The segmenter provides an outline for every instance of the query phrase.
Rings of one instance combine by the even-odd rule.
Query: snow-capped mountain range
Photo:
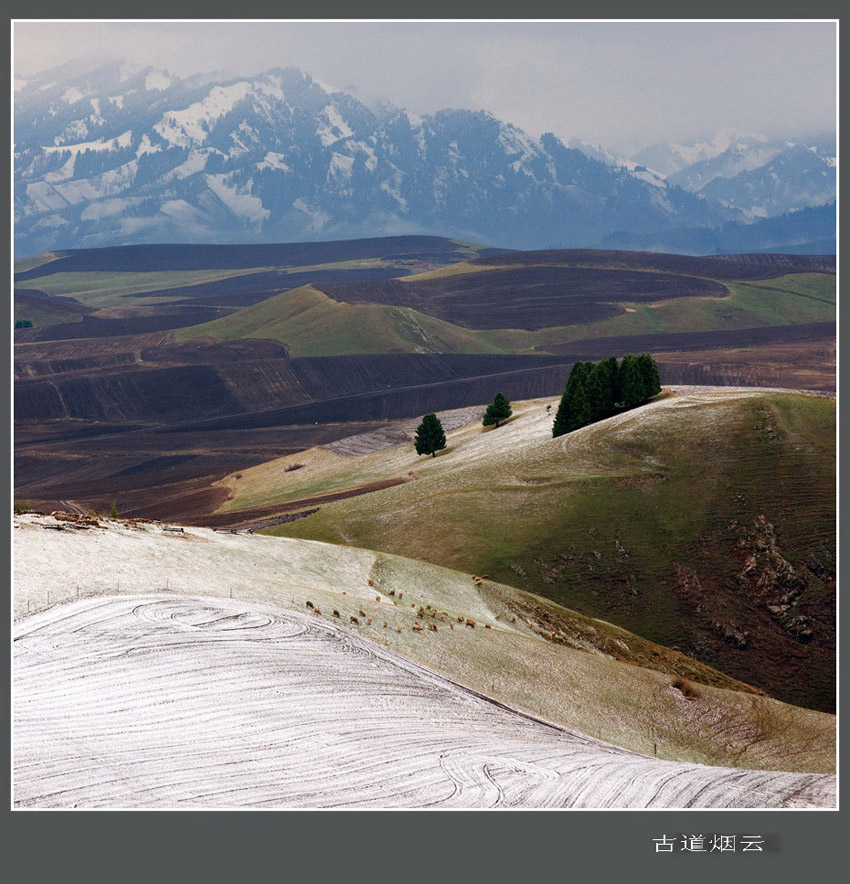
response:
[[[818,203],[800,199],[828,200],[835,173],[826,150],[798,152],[783,162],[781,152],[768,151],[774,168],[759,177],[759,168],[746,159],[735,177],[699,172],[707,179],[696,188],[687,167],[597,154],[584,144],[567,147],[551,133],[537,139],[484,111],[448,110],[422,116],[388,106],[372,110],[350,95],[328,89],[297,69],[279,68],[246,79],[212,74],[181,78],[150,68],[141,70],[115,63],[88,72],[72,65],[15,83],[15,242],[18,256],[51,250],[145,242],[297,241],[414,233],[430,233],[518,248],[594,245],[613,232],[645,233],[707,226]],[[810,188],[809,178],[786,189],[781,199],[770,191],[771,171],[779,178],[801,174],[817,177],[819,161],[832,171]],[[698,149],[671,152],[697,164],[715,161],[735,147],[718,143],[712,155]],[[744,176],[746,202],[717,184]]]

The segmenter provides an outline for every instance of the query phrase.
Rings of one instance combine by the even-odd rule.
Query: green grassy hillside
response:
[[[409,308],[372,304],[350,304],[337,302],[312,286],[305,286],[280,294],[223,318],[176,331],[175,340],[187,340],[198,337],[208,337],[218,341],[240,338],[260,338],[276,340],[286,344],[292,356],[330,356],[357,353],[491,353],[505,351],[479,340],[475,333]]]
[[[640,635],[691,654],[791,702],[829,710],[834,702],[835,404],[831,399],[779,393],[728,392],[673,396],[553,440],[545,402],[523,403],[507,426],[485,431],[475,424],[449,434],[449,447],[436,459],[417,458],[409,445],[352,458],[317,449],[255,467],[226,483],[234,497],[225,505],[230,509],[283,501],[395,477],[411,479],[395,487],[327,504],[307,518],[271,529],[274,533],[366,547],[416,557],[537,592],[585,614],[609,620]],[[295,460],[305,466],[286,473]]]
[[[89,312],[87,308],[72,301],[63,301],[35,296],[16,292],[13,299],[14,315],[14,321],[27,320],[31,322],[35,328],[61,323],[78,321]]]
[[[223,270],[152,271],[146,272],[95,271],[87,272],[57,272],[20,285],[39,289],[49,295],[71,296],[85,305],[96,308],[118,306],[150,306],[175,300],[173,296],[153,297],[143,297],[144,293],[163,289],[185,287],[255,272],[254,270],[242,271]]]
[[[650,303],[625,299],[619,303],[625,312],[607,319],[536,329],[467,329],[409,307],[363,303],[350,304],[334,299],[310,285],[250,306],[219,320],[181,330],[176,335],[182,340],[208,336],[220,340],[242,337],[270,338],[288,344],[298,356],[391,352],[536,353],[564,352],[570,341],[606,337],[623,337],[622,350],[627,352],[629,336],[659,333],[708,332],[770,326],[784,326],[831,321],[835,318],[835,276],[827,274],[794,274],[759,282],[724,282],[730,294],[720,297],[686,297]],[[403,279],[404,285],[425,279],[440,279],[455,275],[474,276],[481,270],[495,271],[501,268],[461,264]]]
[[[652,304],[623,301],[626,312],[614,317],[595,322],[530,331],[518,330],[483,331],[478,333],[486,341],[511,352],[544,352],[574,340],[603,337],[640,335],[654,333],[701,332],[734,329],[745,329],[762,326],[783,326],[835,320],[836,282],[834,275],[814,273],[810,274],[793,274],[761,282],[726,282],[731,294],[724,297],[685,298]]]

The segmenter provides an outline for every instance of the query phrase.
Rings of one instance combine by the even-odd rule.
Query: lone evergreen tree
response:
[[[424,416],[416,431],[414,442],[417,455],[428,454],[435,458],[436,452],[446,447],[446,437],[441,422],[433,412]]]
[[[497,393],[492,403],[487,406],[482,422],[485,427],[494,425],[498,427],[502,421],[507,420],[512,414],[512,409],[509,400],[501,393]]]
[[[647,398],[651,398],[661,392],[660,376],[656,362],[650,354],[644,353],[637,357],[638,364],[640,368],[646,390]]]

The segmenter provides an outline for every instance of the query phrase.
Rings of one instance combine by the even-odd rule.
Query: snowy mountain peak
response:
[[[16,248],[21,255],[56,249],[144,242],[291,241],[418,233],[430,233],[523,248],[594,245],[616,230],[646,233],[720,224],[753,212],[753,203],[728,195],[691,194],[647,161],[622,158],[572,140],[568,149],[552,132],[537,139],[486,111],[448,109],[422,115],[384,105],[371,109],[352,96],[335,90],[294,67],[280,67],[244,78],[205,74],[182,78],[154,68],[132,68],[115,61],[94,69],[70,65],[16,83],[15,170]],[[669,156],[711,156],[702,162],[742,162],[752,172],[753,149],[768,149],[763,139],[724,134]],[[791,159],[768,170],[780,181],[792,174],[814,175],[817,164],[826,169],[826,147],[804,151],[808,165],[787,148]]]

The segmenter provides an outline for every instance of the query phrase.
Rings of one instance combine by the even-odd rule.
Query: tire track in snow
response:
[[[737,770],[652,760],[540,721],[466,689],[367,640],[303,613],[221,598],[127,595],[75,601],[40,613],[16,623],[14,731],[16,805],[24,807],[787,807],[835,805],[835,777],[825,775]]]

